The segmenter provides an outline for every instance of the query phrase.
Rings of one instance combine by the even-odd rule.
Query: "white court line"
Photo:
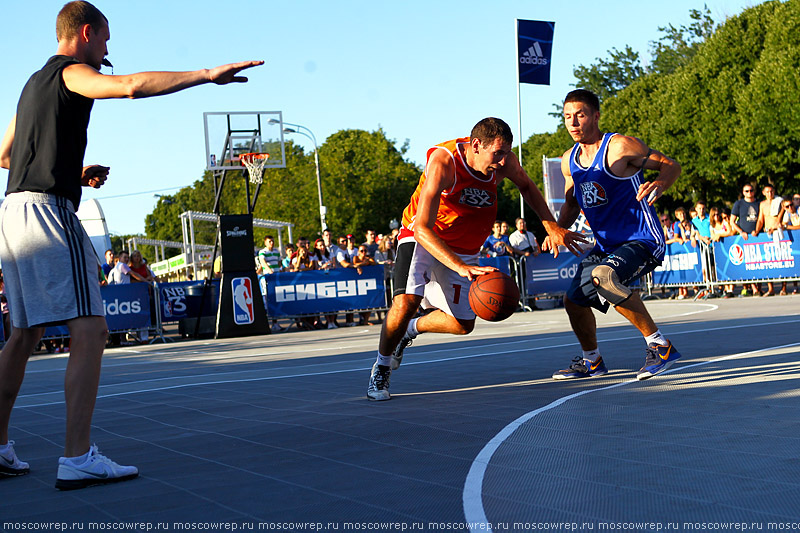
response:
[[[361,367],[362,361],[350,361],[346,363],[357,363],[359,367],[324,371],[313,371],[280,375],[234,379],[221,379],[142,388],[115,393],[98,394],[97,399],[109,398],[144,393],[156,392],[190,387],[287,379],[366,371],[370,369],[372,365]],[[526,346],[521,349],[485,352],[460,356],[444,357],[422,361],[406,361],[403,366],[431,364],[451,361],[509,354],[561,348],[579,345],[576,341],[566,343],[532,346]],[[207,374],[180,376],[126,382],[100,386],[99,390],[129,385],[153,384],[159,382],[184,379],[198,379],[245,373],[252,374],[252,369],[234,372],[216,372]],[[29,408],[61,405],[66,403],[62,400],[17,406],[21,408]],[[477,348],[484,349],[497,346],[507,347],[511,344],[529,343],[528,339],[483,345]],[[467,346],[416,353],[422,355],[443,351],[447,353],[462,350],[473,350],[475,346]],[[799,322],[800,318],[795,320],[775,321],[749,325],[752,327],[769,326]],[[60,390],[18,396],[18,400],[61,393]],[[687,330],[671,332],[669,336],[707,331],[706,327]],[[614,340],[642,339],[639,333],[629,336],[615,336]],[[730,329],[741,329],[738,325],[715,327],[715,331]],[[339,361],[331,364],[344,364]],[[282,367],[270,371],[282,370]],[[314,364],[313,367],[317,367],[321,364]],[[681,366],[682,369],[690,366]]]
[[[585,390],[560,398],[547,405],[524,414],[509,424],[498,433],[488,442],[475,458],[467,475],[464,486],[462,499],[465,517],[465,523],[469,525],[471,531],[491,532],[490,523],[486,516],[482,498],[482,489],[485,472],[495,452],[514,432],[531,419],[542,413],[553,409],[568,401],[590,393],[609,390],[633,383],[640,383],[636,378],[600,388]],[[664,375],[680,370],[685,370],[704,365],[789,347],[800,346],[800,343],[790,343],[732,355],[679,367],[674,367],[660,375]]]
[[[174,350],[140,350],[133,347],[125,347],[108,354],[106,358],[111,358],[116,355],[137,358],[131,362],[103,364],[103,369],[107,369],[130,366],[162,364],[175,364],[208,360],[213,354],[209,352],[197,350],[191,345],[185,348]],[[49,361],[61,359],[68,361],[69,354],[49,354],[37,358],[29,362],[25,375],[58,372],[64,372],[63,367],[34,370],[30,369],[36,362]],[[686,304],[696,306],[705,306],[709,308],[693,311],[659,316],[657,320],[685,316],[717,310],[718,306],[713,304],[684,302]],[[239,359],[247,356],[238,353],[223,356],[217,355],[213,356],[213,361],[223,361],[227,359]],[[498,333],[487,330],[470,334],[470,339],[494,336]],[[263,340],[237,343],[237,349],[243,344],[253,345],[259,348],[271,348],[270,344],[263,344]],[[525,323],[506,324],[509,329],[531,328],[532,324]],[[269,356],[291,355],[298,352],[285,350],[268,353]],[[303,348],[302,353],[325,352],[330,348]],[[628,324],[627,320],[602,324],[600,329],[619,324]],[[570,329],[563,332],[555,332],[552,336],[573,335]],[[315,343],[328,342],[338,340],[334,338],[315,341]],[[204,342],[200,346],[215,347],[213,343]],[[154,356],[166,357],[166,359],[152,360]],[[285,349],[284,344],[275,348]],[[371,339],[369,346],[373,346]],[[360,342],[367,341],[362,338]],[[662,304],[667,305],[668,301]]]

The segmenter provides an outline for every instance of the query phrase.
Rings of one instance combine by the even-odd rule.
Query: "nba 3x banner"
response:
[[[550,85],[550,68],[553,42],[554,22],[525,20],[517,19],[518,74],[519,83]]]

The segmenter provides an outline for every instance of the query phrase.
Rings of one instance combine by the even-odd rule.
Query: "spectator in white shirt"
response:
[[[523,256],[538,255],[540,252],[538,244],[534,234],[528,231],[526,221],[522,218],[517,218],[515,223],[517,230],[508,237],[512,248],[517,255]]]

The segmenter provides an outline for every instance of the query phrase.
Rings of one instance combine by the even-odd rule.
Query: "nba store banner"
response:
[[[284,272],[266,275],[268,316],[274,317],[321,313],[327,313],[385,307],[384,268],[381,264],[362,268],[361,276],[355,268],[337,268],[325,271]]]
[[[746,241],[741,236],[727,237],[713,245],[717,277],[717,281],[761,280],[783,278],[796,278],[800,276],[800,231],[795,230],[778,232],[774,232],[772,236],[760,233],[757,237],[750,236]]]
[[[653,282],[656,286],[675,284],[683,284],[703,283],[703,274],[700,247],[694,247],[689,243],[669,243],[667,247],[664,259],[661,265],[653,271]]]

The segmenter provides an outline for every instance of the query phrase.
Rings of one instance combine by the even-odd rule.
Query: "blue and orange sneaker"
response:
[[[637,374],[637,380],[644,380],[664,372],[678,359],[682,356],[674,347],[669,340],[668,345],[662,346],[655,343],[650,343],[646,350],[646,359],[644,365]]]
[[[600,355],[595,362],[579,357],[574,358],[572,363],[569,368],[557,371],[552,375],[553,379],[560,380],[593,377],[604,375],[609,373]]]

